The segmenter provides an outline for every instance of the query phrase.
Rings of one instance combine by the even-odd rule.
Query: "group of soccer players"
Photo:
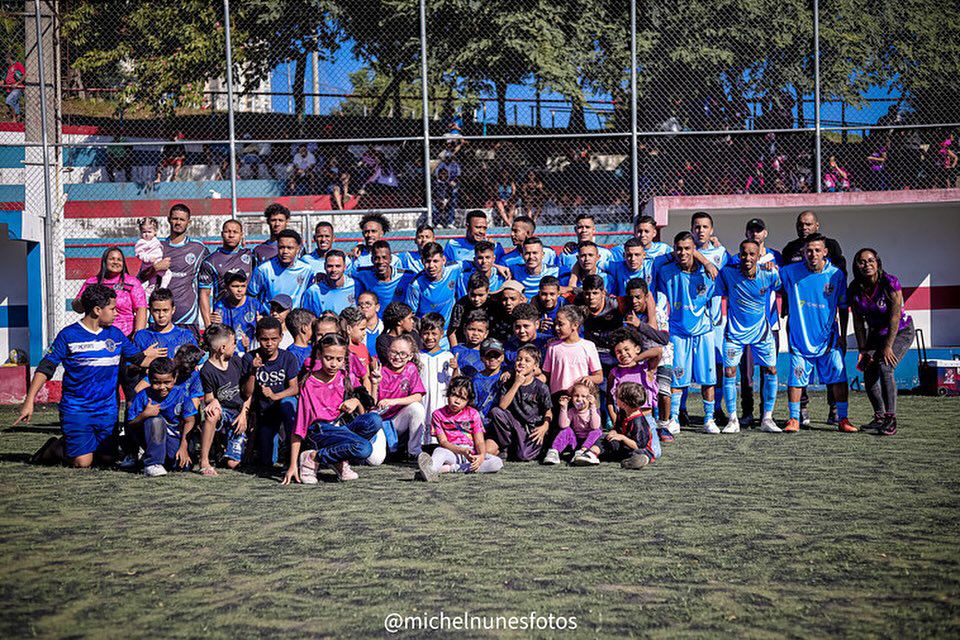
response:
[[[558,462],[568,428],[574,465],[614,458],[630,469],[653,462],[689,421],[685,408],[688,387],[700,384],[706,434],[733,433],[753,424],[753,370],[762,371],[760,431],[793,432],[810,423],[804,396],[813,370],[829,390],[830,421],[843,432],[857,432],[847,415],[846,333],[848,317],[846,262],[838,243],[821,235],[816,214],[805,210],[797,220],[797,237],[780,252],[767,247],[767,227],[759,217],[747,222],[744,241],[731,253],[717,240],[713,219],[706,211],[693,214],[690,228],[663,244],[653,218],[639,217],[630,240],[611,248],[598,243],[594,217],[579,215],[573,228],[578,240],[554,249],[543,245],[533,220],[521,215],[512,220],[509,251],[487,237],[488,215],[479,209],[466,214],[466,234],[441,246],[427,224],[416,229],[417,250],[395,253],[385,236],[391,225],[385,216],[369,213],[359,222],[364,241],[347,252],[335,248],[334,226],[322,221],[314,230],[314,249],[307,254],[285,208],[275,203],[264,212],[272,237],[252,249],[244,248],[242,224],[232,220],[223,224],[221,246],[213,252],[186,235],[191,213],[184,204],[171,207],[163,261],[143,265],[139,278],[148,281],[167,269],[175,276],[150,294],[151,326],[128,336],[114,326],[117,290],[100,285],[86,287],[79,302],[84,317],[61,331],[37,368],[19,419],[29,421],[37,394],[60,365],[64,368],[60,409],[63,438],[48,443],[37,459],[60,459],[80,468],[111,460],[119,450],[151,476],[196,465],[206,475],[216,475],[211,450],[221,441],[225,465],[233,468],[252,459],[269,467],[293,451],[286,480],[314,478],[317,464],[329,464],[341,480],[356,477],[348,464],[378,459],[375,447],[407,439],[406,453],[419,457],[421,480],[448,471],[497,471],[493,457]],[[874,249],[857,253],[855,285],[866,302],[855,318],[856,334],[876,416],[870,426],[890,435],[897,430],[887,386],[913,324],[903,312],[898,282],[884,273]],[[789,418],[782,428],[773,418],[778,385],[777,355],[785,331],[790,362],[787,379]],[[117,425],[119,388],[127,400],[126,420]],[[743,398],[738,413],[738,375]]]

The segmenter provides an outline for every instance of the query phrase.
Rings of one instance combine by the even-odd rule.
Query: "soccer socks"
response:
[[[838,417],[838,421],[848,417],[848,402],[837,402],[836,404]]]
[[[737,408],[737,380],[735,376],[733,377],[723,377],[723,399],[727,414],[735,417]]]
[[[703,399],[704,417],[704,423],[714,419],[714,410],[715,402],[712,400],[707,400]]]
[[[686,411],[687,407],[688,387],[683,388],[679,402],[676,402],[680,410]]]
[[[800,417],[801,409],[800,410],[801,402],[788,402],[789,414],[790,419],[795,419],[799,421]]]
[[[677,420],[679,415],[682,393],[683,392],[672,392],[671,395],[670,420]]]
[[[775,374],[763,374],[763,408],[764,416],[772,415],[775,405],[778,386],[778,376]]]

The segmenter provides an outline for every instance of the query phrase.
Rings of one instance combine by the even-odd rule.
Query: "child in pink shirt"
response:
[[[386,361],[382,365],[376,360],[372,361],[370,376],[373,397],[377,399],[377,408],[385,421],[390,420],[399,440],[406,436],[408,456],[415,457],[419,455],[425,442],[425,409],[422,401],[426,391],[419,374],[416,343],[409,334],[403,334],[394,338],[389,344]]]
[[[559,408],[558,425],[560,429],[544,459],[544,464],[560,464],[560,454],[569,449],[575,449],[571,464],[581,466],[599,464],[599,459],[590,449],[602,436],[598,394],[596,386],[589,382],[578,382],[573,385],[567,394],[563,394],[559,400]]]
[[[503,461],[499,456],[487,453],[488,445],[484,437],[483,421],[478,411],[469,405],[473,400],[473,386],[471,380],[464,376],[457,376],[451,380],[447,388],[447,404],[434,411],[432,419],[432,433],[439,443],[432,454],[421,453],[418,458],[419,471],[414,479],[430,482],[437,481],[442,473],[495,473],[502,469]]]
[[[554,328],[557,338],[548,344],[543,364],[541,368],[548,379],[550,391],[556,404],[559,400],[560,394],[571,388],[574,383],[587,379],[597,386],[603,382],[603,374],[598,352],[594,342],[579,337],[579,330],[583,320],[582,312],[575,306],[569,305],[558,310]]]

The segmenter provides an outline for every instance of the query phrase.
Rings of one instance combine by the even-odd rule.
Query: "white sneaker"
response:
[[[350,481],[358,479],[359,475],[353,471],[348,462],[349,461],[344,460],[333,465],[332,467],[340,481]]]
[[[560,464],[559,452],[555,449],[550,448],[547,452],[543,460],[543,465],[556,465]]]
[[[436,482],[439,478],[439,472],[433,468],[432,456],[424,452],[421,452],[418,457],[417,461],[419,469],[419,479],[426,482]]]
[[[601,464],[597,456],[593,451],[588,450],[581,456],[581,460],[585,461],[586,464],[591,466]]]
[[[317,463],[315,458],[316,450],[308,450],[301,453],[299,457],[300,480],[302,484],[310,485],[314,485],[318,484],[317,471]]]
[[[144,467],[143,473],[145,477],[158,477],[162,476],[167,475],[167,471],[163,465],[155,464]]]
[[[738,417],[734,415],[729,418],[727,425],[722,429],[721,433],[726,434],[732,434],[740,432],[740,425]]]
[[[710,434],[720,434],[721,432],[715,421],[712,418],[704,423],[704,432]]]
[[[681,429],[679,422],[674,419],[672,419],[667,423],[666,428],[670,434],[675,436],[679,434]]]
[[[773,433],[781,433],[782,429],[778,426],[772,417],[764,417],[761,421],[760,429],[762,432]]]

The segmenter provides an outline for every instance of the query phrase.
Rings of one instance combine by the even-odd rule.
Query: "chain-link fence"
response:
[[[726,0],[709,4],[689,1],[573,0],[561,3],[454,0],[247,0],[231,4],[228,0],[3,0],[0,6],[7,64],[2,138],[4,186],[13,188],[6,200],[45,220],[56,329],[81,280],[96,272],[104,248],[119,244],[136,269],[133,251],[139,217],[163,217],[172,202],[187,202],[195,214],[190,234],[216,245],[221,220],[241,215],[251,241],[268,233],[258,215],[272,201],[281,201],[298,215],[296,224],[308,239],[316,220],[332,220],[348,244],[356,236],[358,212],[386,211],[405,238],[416,223],[427,220],[454,235],[467,209],[486,209],[494,226],[505,226],[518,214],[528,214],[548,229],[569,227],[578,213],[593,212],[601,223],[627,222],[654,196],[944,188],[957,188],[956,135],[960,114],[960,7],[934,0]]]

